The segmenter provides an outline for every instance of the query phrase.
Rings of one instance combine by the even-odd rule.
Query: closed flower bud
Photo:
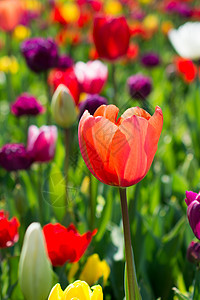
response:
[[[196,242],[192,241],[188,247],[187,252],[187,259],[191,262],[195,264],[199,264],[200,262],[200,243],[198,242]]]
[[[60,84],[56,90],[53,96],[51,106],[52,113],[55,120],[58,125],[64,128],[68,128],[74,124],[77,118],[77,112],[75,103],[73,98],[68,88],[62,84]]]
[[[52,283],[52,272],[51,265],[47,256],[46,248],[44,239],[41,227],[39,223],[32,223],[28,228],[26,232],[21,253],[19,264],[19,281],[22,292],[26,300],[46,300],[50,291]]]

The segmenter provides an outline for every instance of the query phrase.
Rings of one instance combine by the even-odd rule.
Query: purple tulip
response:
[[[64,55],[60,55],[58,59],[57,68],[60,69],[64,69],[64,70],[69,68],[73,66],[74,62],[72,58],[70,56]]]
[[[93,95],[88,95],[87,99],[83,102],[80,103],[79,108],[80,111],[79,118],[81,117],[85,110],[88,110],[91,115],[93,115],[97,108],[102,105],[107,105],[108,103],[107,99],[103,97],[98,95],[99,94],[95,94]]]
[[[187,259],[191,262],[197,264],[199,264],[200,262],[200,243],[198,242],[196,242],[192,241],[188,247],[187,252]]]
[[[55,154],[55,150],[57,138],[57,130],[56,126],[43,126],[40,128],[34,125],[31,125],[28,130],[28,136],[27,149],[35,162],[47,162],[53,159]]]
[[[47,71],[48,69],[56,67],[58,62],[58,51],[57,46],[54,41],[50,38],[44,39],[46,38],[37,37],[39,38],[34,38],[28,39],[23,42],[21,46],[21,50],[23,55],[25,58],[27,64],[31,70],[37,73],[44,72],[42,71]]]
[[[45,110],[43,106],[37,101],[35,97],[27,93],[23,93],[17,98],[15,102],[11,104],[11,112],[18,117],[25,115],[37,115],[43,113]]]
[[[142,65],[143,65],[148,68],[152,68],[158,66],[160,63],[160,59],[158,55],[158,54],[151,52],[149,53],[147,53],[142,56],[141,61]]]
[[[200,193],[198,194],[190,191],[189,193],[187,190],[186,194],[186,198],[185,201],[188,206],[187,210],[187,214],[189,222],[190,225],[195,235],[199,240],[200,238]]]
[[[7,170],[8,171],[13,171],[29,169],[33,161],[29,153],[23,144],[5,144],[0,150],[0,166]]]
[[[130,94],[133,99],[145,100],[145,99],[150,93],[152,89],[152,82],[150,78],[141,74],[137,74],[128,78],[127,82]]]

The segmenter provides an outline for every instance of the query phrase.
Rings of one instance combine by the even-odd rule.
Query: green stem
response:
[[[65,157],[64,170],[66,190],[66,206],[70,205],[69,204],[68,201],[69,203],[68,192],[68,177],[69,161],[69,156],[70,150],[69,152],[70,140],[70,130],[71,129],[67,128],[64,130],[65,140]]]
[[[44,74],[44,83],[46,91],[47,102],[46,105],[46,119],[47,125],[50,125],[51,123],[51,117],[50,106],[52,98],[52,97],[49,85],[48,84],[48,74],[46,71]]]
[[[134,260],[131,242],[131,238],[130,227],[128,210],[126,193],[126,189],[122,188],[119,188],[121,204],[124,234],[125,248],[126,262],[127,274],[128,288],[129,300],[141,300],[141,296],[140,295],[136,276]]]
[[[90,205],[90,230],[92,230],[94,229],[95,219],[96,201],[97,195],[97,184],[96,177],[95,179],[89,171],[90,183],[89,197]]]
[[[194,290],[192,300],[199,300],[200,296],[200,270],[199,265],[196,269],[196,272],[194,286]]]
[[[41,181],[43,174],[42,164],[40,163],[38,166],[38,197],[39,213],[39,217],[41,225],[44,225],[44,209],[43,205],[42,188]]]
[[[117,89],[116,74],[116,66],[113,62],[111,65],[111,77],[112,81],[113,93],[113,105],[114,103],[117,107]]]

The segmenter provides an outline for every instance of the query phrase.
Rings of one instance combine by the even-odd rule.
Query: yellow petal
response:
[[[56,284],[52,289],[49,296],[48,300],[63,300],[63,295],[64,293],[61,288],[60,284]]]
[[[91,298],[91,300],[103,300],[103,294],[102,289],[100,285],[95,285],[97,286],[94,286],[91,288],[93,291]]]
[[[78,280],[68,286],[65,290],[64,292],[63,299],[61,300],[69,300],[76,299],[76,298],[80,300],[90,300],[91,298],[92,293],[89,286],[86,282]],[[52,300],[54,300],[53,298]]]

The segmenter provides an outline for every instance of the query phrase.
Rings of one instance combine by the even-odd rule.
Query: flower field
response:
[[[20,0],[0,0],[0,300],[150,300],[200,300],[200,93],[200,4],[198,0]]]

